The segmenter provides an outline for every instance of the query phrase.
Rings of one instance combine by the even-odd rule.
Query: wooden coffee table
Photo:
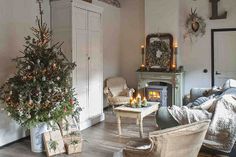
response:
[[[120,136],[121,134],[121,117],[135,118],[136,120],[136,124],[139,125],[139,131],[141,139],[143,136],[143,118],[158,110],[159,103],[148,103],[150,106],[145,107],[141,108],[133,108],[125,106],[121,106],[114,109],[114,111],[116,114],[118,126],[118,132]]]

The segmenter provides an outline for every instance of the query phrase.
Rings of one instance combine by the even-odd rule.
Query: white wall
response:
[[[180,40],[181,46],[181,53],[182,63],[186,71],[185,76],[185,93],[189,92],[190,88],[195,87],[211,87],[211,29],[216,28],[236,28],[236,0],[221,0],[219,4],[219,11],[221,14],[224,10],[228,11],[228,15],[227,19],[217,20],[208,20],[211,15],[211,5],[208,1],[202,0],[194,1],[184,0],[180,0],[180,28],[181,42]],[[206,30],[206,34],[201,38],[196,39],[192,42],[188,39],[183,41],[183,35],[185,31],[184,24],[189,13],[192,8],[197,8],[198,15],[204,18],[207,25]],[[203,73],[203,69],[208,69],[208,73]],[[226,62],[221,64],[228,64]]]
[[[179,0],[145,0],[145,35],[147,36],[148,34],[155,33],[169,33],[173,35],[174,41],[175,42],[179,42],[182,36],[180,36],[179,23],[179,18],[180,20],[179,13]],[[177,58],[177,65],[181,65],[182,61],[180,55],[182,55],[179,47]]]
[[[144,23],[144,0],[120,0],[121,4],[121,56],[121,60],[120,64],[121,68],[121,72],[122,76],[126,78],[129,86],[135,88],[137,88],[137,82],[136,71],[139,67],[141,64],[141,45],[145,43]]]
[[[208,20],[211,15],[211,5],[209,1],[203,0],[192,1],[188,0],[145,0],[145,27],[146,33],[156,32],[157,30],[160,32],[168,32],[173,34],[174,38],[178,40],[179,45],[178,52],[178,58],[177,62],[178,66],[183,64],[185,71],[185,84],[184,82],[185,90],[184,90],[187,94],[192,87],[211,87],[211,35],[210,33],[212,28],[219,28],[236,27],[236,19],[235,21],[236,13],[236,1],[234,0],[220,1],[219,6],[221,12],[225,10],[229,11],[227,19],[223,20]],[[205,37],[194,39],[192,43],[189,39],[184,40],[183,36],[185,32],[185,22],[190,12],[191,8],[197,8],[197,13],[205,19],[207,25]],[[208,69],[208,73],[203,73],[203,69]]]
[[[30,28],[35,25],[35,18],[38,13],[38,7],[35,0],[0,0],[0,19],[1,23],[0,30],[0,84],[2,84],[14,73],[15,69],[15,64],[10,60],[20,55],[19,50],[23,50],[24,37],[31,33]],[[5,112],[0,112],[0,146],[13,141],[20,138],[24,135],[24,131],[14,122],[8,117]],[[47,22],[49,23],[49,15],[48,17],[49,9],[48,11],[49,5],[45,5],[45,17]],[[46,4],[49,1],[45,1]]]
[[[104,79],[105,79],[112,76],[119,76],[120,74],[120,25],[120,8],[115,7],[106,3],[100,1],[94,0],[93,3],[98,6],[104,8],[103,15],[103,52],[104,66],[103,64],[104,70]]]
[[[121,23],[120,21],[121,13],[120,11],[121,9],[108,4],[97,0],[93,0],[93,4],[101,7],[104,9],[103,12],[103,76],[104,80],[110,77],[116,76],[120,76],[121,74],[120,60],[121,56],[121,34],[121,27],[120,29]],[[107,107],[108,105],[106,100],[106,96],[104,94],[104,107]]]
[[[179,10],[179,4],[178,0],[146,0],[145,3],[145,34],[147,35],[151,33],[155,33],[159,32],[164,33],[171,33],[173,36],[175,40],[177,40],[179,31],[177,30],[179,29],[178,26],[179,18],[178,20]]]

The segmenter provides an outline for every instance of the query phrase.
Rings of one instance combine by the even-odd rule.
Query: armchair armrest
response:
[[[128,93],[129,91],[128,95],[129,97],[133,97],[133,95],[135,91],[132,87],[131,89],[129,89]]]
[[[104,94],[107,95],[109,94],[109,90],[108,87],[105,87],[104,90]]]

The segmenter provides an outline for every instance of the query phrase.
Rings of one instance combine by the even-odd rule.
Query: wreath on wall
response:
[[[148,48],[148,52],[149,52],[147,55],[148,65],[149,67],[156,66],[157,66],[162,69],[168,69],[171,61],[171,52],[170,47],[168,43],[162,40],[157,40],[152,42],[151,42]]]
[[[185,28],[186,26],[187,31],[184,36],[184,38],[191,37],[189,38],[196,37],[200,37],[198,36],[202,37],[205,34],[206,30],[206,25],[205,20],[201,17],[197,15],[196,10],[195,8],[194,12],[191,7],[191,14],[189,14],[189,16],[186,21]]]

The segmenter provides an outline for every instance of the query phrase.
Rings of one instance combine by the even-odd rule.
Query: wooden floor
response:
[[[62,154],[56,157],[113,157],[113,153],[118,151],[126,145],[130,140],[134,140],[139,139],[139,128],[135,125],[136,121],[132,119],[122,119],[122,131],[123,135],[118,137],[117,124],[116,119],[114,114],[110,111],[105,111],[106,117],[105,121],[98,124],[83,131],[82,130],[82,135],[84,140],[83,145],[83,149],[82,153],[70,155]],[[27,138],[22,140],[1,148],[0,149],[0,157],[44,157],[47,155],[44,153],[32,153],[30,149],[30,140],[31,139]],[[158,129],[155,123],[155,115],[150,115],[144,119],[144,136],[146,136],[147,138],[148,132],[154,131]],[[198,157],[213,157],[206,154],[204,155]],[[236,157],[235,154],[229,157]],[[228,156],[223,156],[226,157]]]
[[[74,157],[112,157],[114,152],[119,151],[128,141],[138,139],[139,137],[139,128],[135,124],[136,121],[132,119],[122,119],[122,130],[123,136],[118,136],[116,119],[114,114],[110,111],[106,111],[106,117],[105,121],[98,124],[83,131],[82,130],[82,135],[84,140],[82,153],[78,154],[70,155],[63,154],[56,157],[65,157],[69,156]],[[2,148],[0,148],[0,157],[45,157],[46,155],[45,153],[41,153],[37,154],[30,152],[30,139],[28,138],[21,141],[12,144]],[[155,123],[155,115],[150,115],[144,119],[144,136],[147,136],[147,133],[151,131],[157,130]]]

